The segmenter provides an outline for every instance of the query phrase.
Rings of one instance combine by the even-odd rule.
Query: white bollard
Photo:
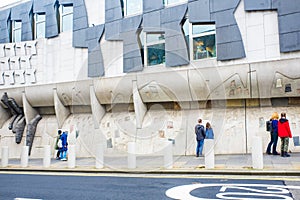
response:
[[[213,169],[215,167],[215,163],[214,146],[214,139],[205,139],[204,142],[204,149],[205,155],[204,153],[205,163],[205,168],[209,169]]]
[[[255,135],[252,139],[252,161],[253,169],[263,169],[263,156],[262,145],[262,141],[260,137],[256,136]]]
[[[26,168],[24,167],[28,167],[28,163],[29,155],[28,156],[29,150],[29,146],[24,146],[22,147],[21,158],[21,167]]]
[[[135,169],[136,167],[136,143],[134,142],[129,142],[128,145],[128,168],[131,169]]]
[[[50,167],[51,161],[51,154],[50,145],[44,145],[44,152],[43,163],[43,167],[46,168]]]
[[[96,169],[100,169],[104,167],[104,145],[100,144],[102,145],[98,145],[96,148],[95,161],[95,167]]]
[[[165,143],[164,158],[164,168],[168,169],[172,169],[173,167],[173,142],[171,141],[166,141]]]
[[[2,168],[3,167],[7,167],[8,165],[9,151],[9,150],[8,146],[4,146],[2,147],[2,151],[1,156],[2,154],[1,159]]]
[[[75,145],[69,145],[68,148],[68,168],[75,168],[76,164],[76,158]]]

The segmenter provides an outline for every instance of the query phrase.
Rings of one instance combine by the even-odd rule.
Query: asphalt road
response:
[[[116,176],[95,174],[86,176],[81,174],[76,175],[60,174],[53,174],[49,175],[43,174],[16,174],[2,173],[0,176],[0,200],[29,199],[58,200],[62,199],[71,200],[95,200],[135,200],[188,199],[211,199],[209,200],[218,199],[284,199],[288,200],[299,199],[290,192],[299,193],[300,189],[300,178],[290,181],[286,181],[277,179],[273,180],[254,179],[248,176],[248,179],[224,177],[188,177],[183,175],[179,176],[159,176],[141,175],[137,176],[125,175]]]

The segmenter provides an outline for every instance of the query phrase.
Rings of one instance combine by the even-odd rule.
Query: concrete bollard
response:
[[[100,169],[104,167],[104,145],[99,145],[96,147],[95,160],[95,167],[96,169]]]
[[[1,163],[2,167],[7,167],[8,165],[9,154],[9,150],[8,146],[4,146],[2,147],[2,151],[1,156],[2,154],[1,159]]]
[[[44,152],[43,163],[43,167],[46,168],[50,167],[51,161],[51,154],[50,145],[44,145]]]
[[[134,142],[129,142],[128,145],[128,168],[131,169],[135,169],[136,167],[136,143]]]
[[[164,168],[168,169],[172,169],[173,167],[173,145],[172,147],[173,142],[171,141],[166,141],[165,144],[164,159]]]
[[[76,158],[75,145],[69,145],[68,148],[68,168],[75,168],[76,164]]]
[[[262,145],[262,141],[260,137],[256,136],[255,135],[252,139],[252,163],[253,169],[263,169],[263,156]]]
[[[205,160],[205,168],[209,169],[213,169],[215,167],[215,163],[214,146],[214,139],[205,139],[204,145],[204,149],[205,155],[204,154]]]
[[[21,158],[21,167],[26,168],[24,167],[28,167],[28,163],[29,155],[28,156],[29,150],[29,146],[24,146],[22,147]]]

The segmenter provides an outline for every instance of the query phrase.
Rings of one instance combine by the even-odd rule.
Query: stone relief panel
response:
[[[271,96],[278,96],[282,97],[283,96],[299,96],[300,94],[300,76],[298,77],[291,77],[279,72],[276,72],[272,83]]]
[[[37,41],[26,41],[28,42],[12,43],[2,44],[0,51],[0,85],[4,86],[24,84],[32,84],[36,83],[36,70],[32,68],[31,63],[32,56],[37,56],[37,51],[36,47]]]

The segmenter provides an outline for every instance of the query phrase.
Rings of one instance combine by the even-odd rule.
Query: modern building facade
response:
[[[269,119],[273,112],[287,112],[294,138],[290,140],[290,151],[299,151],[300,121],[300,23],[298,19],[300,15],[300,4],[295,0],[130,0],[30,0],[3,6],[0,10],[0,93],[3,97],[0,109],[0,146],[9,146],[10,157],[19,157],[23,145],[30,146],[30,156],[40,158],[43,154],[43,145],[54,145],[58,129],[69,132],[69,143],[76,145],[76,155],[80,157],[94,156],[97,146],[103,145],[106,153],[126,154],[128,142],[136,142],[137,154],[145,155],[160,154],[164,151],[166,141],[172,142],[174,155],[193,155],[195,151],[195,138],[194,127],[199,118],[211,123],[215,133],[215,154],[251,153],[253,136],[261,137],[264,150],[269,140],[269,134],[266,130],[265,121]]]

